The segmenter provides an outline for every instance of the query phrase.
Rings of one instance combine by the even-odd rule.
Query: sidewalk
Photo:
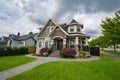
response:
[[[120,60],[120,56],[108,53],[101,51],[102,54],[113,58]]]
[[[19,66],[14,68],[10,69],[0,72],[0,80],[5,80],[11,77],[21,73],[25,71],[35,67],[44,63],[50,62],[53,61],[88,61],[100,59],[99,57],[93,56],[91,58],[83,59],[67,59],[52,57],[40,57],[28,55],[26,56],[33,57],[37,58],[37,60],[33,62]]]

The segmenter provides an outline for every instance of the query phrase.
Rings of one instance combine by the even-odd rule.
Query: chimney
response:
[[[33,34],[32,30],[30,33],[29,31],[29,35]]]
[[[19,31],[17,35],[20,36],[20,32]]]

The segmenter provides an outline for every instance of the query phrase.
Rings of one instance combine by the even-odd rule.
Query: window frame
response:
[[[42,42],[40,40],[39,45],[40,49],[42,46]]]
[[[75,32],[75,28],[73,27],[69,27],[69,33],[71,33]],[[72,31],[70,30],[73,29]]]
[[[77,32],[82,32],[81,31],[81,30],[80,26],[77,26]],[[79,28],[79,31],[78,30]]]

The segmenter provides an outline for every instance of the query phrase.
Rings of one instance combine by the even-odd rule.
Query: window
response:
[[[48,27],[46,31],[48,34],[54,29],[54,26],[50,26],[52,27]]]
[[[48,47],[48,42],[45,42],[45,47]]]
[[[80,32],[80,28],[81,27],[77,26],[77,32]]]
[[[75,43],[75,39],[69,39],[69,42],[70,48],[74,48]]]
[[[74,27],[70,27],[69,29],[70,33],[73,32],[74,32]]]
[[[47,28],[47,32],[49,35],[50,31],[50,27]]]
[[[54,28],[55,27],[51,27],[51,32]]]
[[[39,47],[42,47],[42,42],[39,42]]]

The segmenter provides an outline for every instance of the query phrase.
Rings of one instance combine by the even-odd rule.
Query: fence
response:
[[[94,56],[100,56],[100,48],[98,47],[90,47],[90,54]]]

